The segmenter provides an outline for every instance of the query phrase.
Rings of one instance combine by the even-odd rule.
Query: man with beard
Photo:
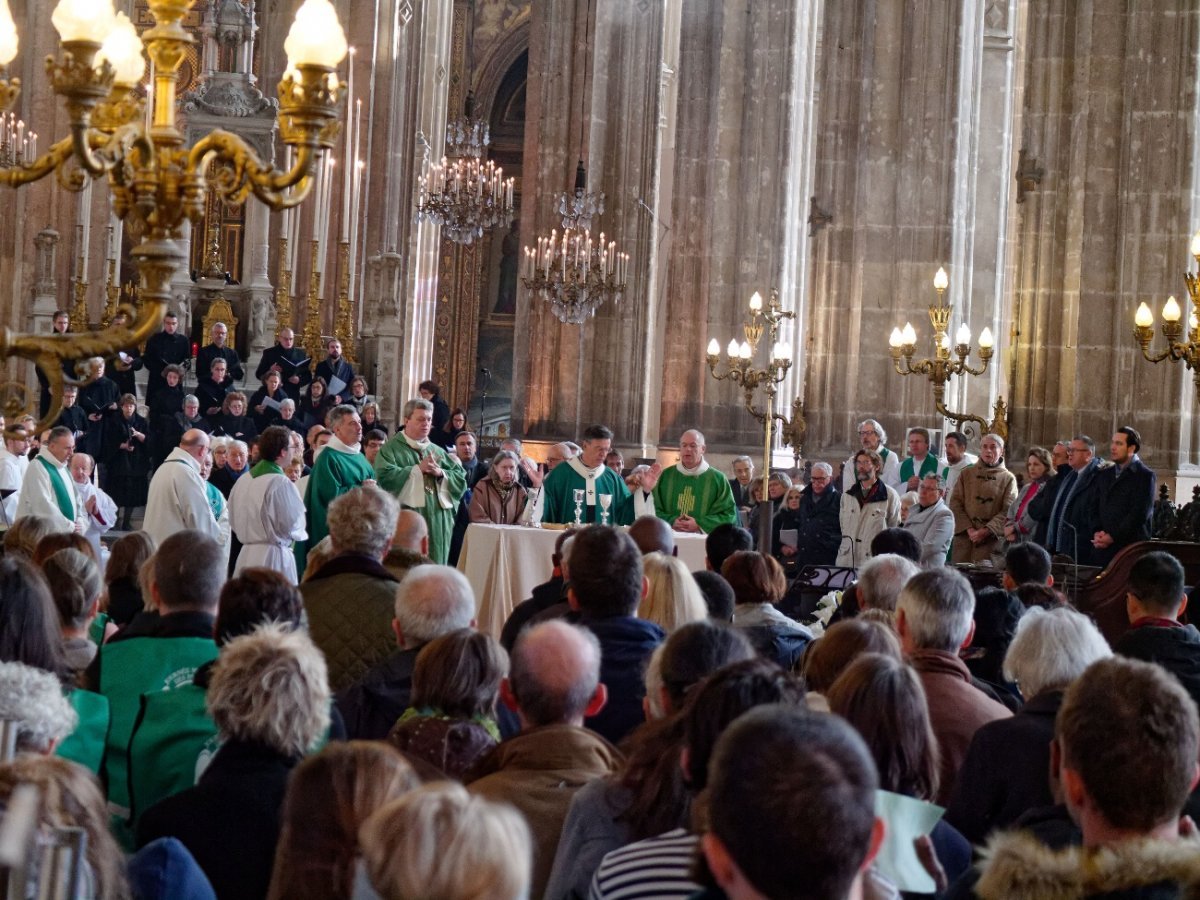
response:
[[[884,464],[879,454],[873,450],[862,449],[854,457],[852,461],[856,481],[842,496],[839,517],[842,536],[836,564],[842,567],[856,568],[869,558],[872,539],[885,528],[897,527],[900,523],[900,506],[898,493],[880,479]]]
[[[900,463],[898,455],[886,448],[887,434],[883,427],[877,420],[867,419],[859,423],[857,433],[863,450],[872,451],[880,457],[882,468],[879,480],[891,488],[899,489],[900,481],[899,475]],[[856,482],[856,460],[859,456],[856,454],[843,466],[842,487],[844,493],[848,494]]]
[[[349,396],[351,383],[355,377],[354,368],[342,357],[342,344],[335,338],[330,338],[326,345],[328,357],[316,366],[315,377],[324,378],[328,386],[328,390],[334,404],[341,404],[344,398]]]

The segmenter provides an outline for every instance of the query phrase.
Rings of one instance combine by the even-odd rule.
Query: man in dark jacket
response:
[[[178,319],[174,312],[168,311],[163,318],[163,330],[148,339],[143,359],[147,375],[147,388],[146,399],[148,403],[165,383],[164,369],[169,365],[181,365],[190,359],[190,346],[186,336],[177,333]]]
[[[316,365],[315,377],[324,378],[334,405],[342,403],[350,394],[350,384],[355,378],[354,368],[343,358],[341,342],[336,338],[330,338],[326,344],[327,358]]]
[[[633,540],[623,532],[607,526],[590,526],[574,534],[569,557],[568,600],[572,609],[579,613],[579,623],[597,635],[601,648],[601,680],[608,688],[608,702],[599,712],[585,720],[588,726],[615,744],[643,721],[644,669],[650,655],[665,638],[665,633],[657,624],[635,617],[635,611],[642,595],[644,582],[642,556]]]
[[[298,402],[302,391],[312,380],[311,362],[303,349],[295,347],[295,339],[293,329],[285,327],[279,330],[276,345],[265,350],[255,373],[257,379],[263,380],[267,372],[273,369],[280,373],[284,390],[291,399]]]
[[[215,322],[210,329],[211,343],[199,349],[196,361],[196,371],[201,376],[210,372],[212,363],[215,359],[225,359],[227,372],[225,384],[231,388],[235,381],[244,380],[245,374],[238,352],[226,345],[228,334],[228,326],[223,322]]]
[[[1130,573],[1126,603],[1131,628],[1114,645],[1115,652],[1124,656],[1158,664],[1173,674],[1196,701],[1200,704],[1200,632],[1192,625],[1184,625],[1178,621],[1187,605],[1184,568],[1174,557],[1164,552],[1151,552],[1135,563]]]
[[[469,583],[461,573],[447,566],[427,564],[415,567],[405,576],[396,593],[395,612],[392,627],[399,650],[371,668],[361,679],[338,695],[337,706],[345,720],[348,736],[354,739],[383,740],[409,705],[412,686],[412,675],[417,655],[428,642],[457,630],[474,626],[475,600]]]
[[[801,494],[798,522],[798,543],[796,555],[801,565],[809,564],[834,565],[841,541],[841,531],[839,517],[841,499],[839,490],[833,482],[833,469],[828,463],[818,462],[812,468],[810,484]]]
[[[1156,474],[1140,460],[1138,453],[1141,444],[1138,432],[1128,425],[1117,429],[1112,438],[1111,449],[1113,466],[1100,472],[1096,479],[1098,496],[1096,521],[1097,529],[1092,538],[1093,560],[1096,565],[1107,565],[1122,548],[1138,541],[1150,540],[1150,527],[1156,487]]]
[[[1038,519],[1044,513],[1048,521],[1046,532],[1046,549],[1052,554],[1058,553],[1070,556],[1080,565],[1092,565],[1093,547],[1091,541],[1096,529],[1095,525],[1098,490],[1099,464],[1095,457],[1095,442],[1087,435],[1076,435],[1069,443],[1069,464],[1060,468],[1055,479],[1042,494],[1049,494],[1045,505],[1030,513]]]

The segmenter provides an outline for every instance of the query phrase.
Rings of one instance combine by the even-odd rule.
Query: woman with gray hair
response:
[[[1094,662],[1112,655],[1109,645],[1090,618],[1064,605],[1049,611],[1035,606],[1022,615],[1004,661],[1005,676],[1016,683],[1026,702],[1015,716],[986,724],[976,732],[964,761],[946,817],[973,845],[982,843],[992,831],[1010,826],[1026,810],[1054,804],[1049,783],[1050,749],[1057,714],[1067,688]]]
[[[280,817],[289,774],[329,728],[330,695],[325,659],[306,634],[284,625],[268,624],[225,645],[214,667],[206,700],[223,743],[196,785],[148,808],[137,823],[137,844],[139,848],[160,837],[176,837],[188,848],[220,897],[262,897],[267,895],[280,828]]]
[[[472,492],[469,513],[471,523],[508,524],[535,524],[541,521],[543,496],[541,487],[544,476],[536,467],[509,450],[500,450],[492,459],[488,475],[477,483]],[[522,469],[529,479],[533,489],[527,491],[518,481],[518,468]]]

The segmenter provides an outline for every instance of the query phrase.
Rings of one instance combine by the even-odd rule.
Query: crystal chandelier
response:
[[[5,169],[20,165],[29,165],[37,158],[36,148],[37,134],[26,128],[25,122],[11,112],[6,116],[0,114],[0,167]]]
[[[577,167],[574,193],[563,193],[559,195],[556,206],[558,214],[562,216],[562,226],[564,230],[590,230],[593,217],[603,214],[605,198],[604,192],[590,193],[586,192],[587,178],[584,162],[580,160]]]
[[[536,250],[525,246],[522,268],[522,281],[526,288],[537,293],[551,305],[551,310],[560,321],[569,324],[581,324],[594,315],[597,309],[608,300],[617,301],[625,288],[629,254],[617,252],[615,240],[606,243],[604,233],[595,243],[587,230],[568,228],[560,235],[554,229],[548,237],[538,237]]]
[[[428,175],[420,178],[416,222],[428,221],[442,227],[444,235],[455,243],[468,245],[482,236],[485,230],[511,223],[514,212],[513,200],[514,178],[503,179],[503,170],[493,162],[473,158],[443,159],[441,164],[430,167]]]
[[[469,158],[482,159],[490,142],[489,124],[484,120],[473,118],[474,99],[473,93],[469,92],[464,104],[464,116],[448,121],[446,130],[445,153],[448,158]]]

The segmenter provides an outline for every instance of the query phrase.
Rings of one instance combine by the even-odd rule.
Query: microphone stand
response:
[[[490,373],[487,368],[481,367],[480,372],[483,376],[480,418],[479,435],[481,441],[485,430],[484,429],[486,404],[488,387],[490,383]]]

